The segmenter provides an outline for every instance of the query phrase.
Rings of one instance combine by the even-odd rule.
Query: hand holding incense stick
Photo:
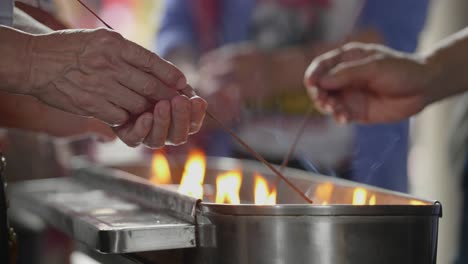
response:
[[[313,204],[313,201],[309,198],[299,189],[276,169],[257,152],[254,150],[246,143],[240,138],[232,131],[221,122],[212,114],[208,111],[206,111],[206,115],[212,119],[227,133],[232,137],[257,159],[261,162],[272,171],[275,175],[283,180],[287,184],[305,200],[309,203]],[[76,0],[90,12],[109,29],[113,30],[113,28],[108,24],[94,12],[85,4],[80,0]],[[184,92],[178,92],[185,95],[188,92],[182,93]]]

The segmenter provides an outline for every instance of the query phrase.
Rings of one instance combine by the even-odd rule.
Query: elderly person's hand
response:
[[[109,126],[102,122],[93,118],[88,118],[68,113],[46,105],[40,102],[36,99],[32,97],[0,92],[0,127],[15,128],[43,133],[57,137],[79,137],[85,134],[92,134],[96,135],[103,140],[111,140],[115,138],[115,134]]]
[[[92,30],[77,30],[59,31],[44,35],[29,35],[3,28],[2,36],[8,39],[16,39],[18,47],[5,46],[7,58],[15,62],[12,76],[8,80],[3,90],[10,92],[31,95],[43,102],[54,107],[74,114],[96,118],[105,122],[113,127],[116,133],[127,145],[134,146],[143,143],[150,147],[162,147],[165,143],[177,145],[185,142],[189,134],[197,132],[201,125],[206,107],[206,102],[200,97],[181,95],[187,87],[186,78],[175,66],[136,44],[125,39],[118,33],[104,29]]]
[[[310,95],[318,106],[327,112],[331,112],[339,122],[355,121],[365,123],[373,123],[399,121],[420,111],[428,104],[433,101],[432,95],[434,90],[441,84],[437,77],[437,70],[426,59],[392,50],[380,45],[352,43],[343,47],[320,56],[312,62],[305,75],[305,83]]]
[[[166,145],[179,145],[185,143],[188,139],[189,135],[196,133],[200,130],[205,114],[207,106],[206,101],[197,96],[188,97],[184,95],[178,95],[169,100],[162,100],[156,103],[152,113],[148,112],[142,114],[133,122],[128,122],[122,126],[113,128],[120,139],[130,146],[136,146],[142,143],[146,146],[152,148],[160,148]]]

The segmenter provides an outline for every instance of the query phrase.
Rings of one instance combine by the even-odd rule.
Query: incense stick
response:
[[[296,134],[293,142],[283,160],[280,167],[279,171],[282,175],[284,171],[284,170],[288,164],[294,154],[295,150],[300,139],[303,133],[304,132],[310,117],[312,115],[314,107],[310,106],[307,110],[301,125],[298,130],[297,134]],[[277,186],[279,182],[280,177],[276,177],[273,186],[274,189],[277,189]]]
[[[113,27],[112,27],[108,24],[96,13],[84,3],[80,0],[76,0],[86,9],[95,17],[101,22],[108,28],[112,30],[114,30]]]
[[[308,197],[299,189],[288,179],[280,172],[276,169],[257,152],[246,143],[231,130],[228,128],[221,122],[209,112],[207,110],[206,114],[213,120],[218,123],[219,126],[227,133],[232,137],[240,144],[250,153],[258,160],[260,161],[272,171],[276,176],[280,178],[287,184],[305,200],[309,203],[313,204],[313,201]]]
[[[266,160],[257,152],[252,148],[232,131],[232,130],[227,127],[212,114],[208,111],[206,111],[206,115],[216,122],[224,131],[232,137],[240,144],[250,153],[258,160],[271,170],[276,176],[280,178],[286,183],[305,200],[312,205],[313,201],[309,198],[298,188],[288,179],[284,176],[277,170]],[[84,7],[100,21],[109,29],[113,30],[113,28],[108,24],[101,18],[100,18],[98,14],[93,11],[84,3],[80,0],[76,0]]]

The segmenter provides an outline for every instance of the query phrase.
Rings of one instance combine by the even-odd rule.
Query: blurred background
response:
[[[294,0],[225,1],[219,0],[193,1],[166,0],[84,0],[88,5],[119,33],[173,62],[186,73],[192,86],[209,101],[211,110],[272,162],[280,162],[294,138],[305,116],[311,114],[298,148],[290,165],[334,177],[340,177],[440,201],[443,205],[444,213],[440,225],[438,263],[468,263],[468,211],[463,204],[468,194],[466,151],[468,147],[468,96],[462,96],[441,102],[428,108],[412,120],[399,123],[376,126],[342,126],[312,109],[302,86],[302,78],[305,68],[313,58],[348,41],[357,41],[386,44],[403,51],[428,51],[435,42],[468,25],[468,2],[461,0],[434,1]],[[73,155],[88,155],[97,161],[114,162],[136,159],[151,155],[151,151],[141,148],[131,149],[119,141],[103,144],[88,138],[60,140],[24,132],[3,130],[0,134],[9,161],[8,174],[11,180],[40,178],[66,174],[67,163]],[[208,120],[200,134],[183,147],[166,149],[165,153],[183,155],[193,148],[202,148],[208,155],[251,158]],[[94,28],[104,26],[76,1],[62,0],[41,1],[20,1],[51,13],[68,28]],[[72,263],[88,263],[84,256],[74,255]],[[65,263],[56,260],[43,263]]]

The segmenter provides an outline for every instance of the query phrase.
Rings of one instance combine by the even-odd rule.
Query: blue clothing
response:
[[[356,136],[351,179],[381,187],[399,191],[407,191],[407,163],[408,141],[408,120],[395,124],[356,126]],[[428,7],[428,0],[370,0],[365,2],[357,27],[362,28],[371,27],[377,29],[383,35],[387,45],[391,47],[402,51],[413,52],[417,46],[419,35],[424,25]],[[166,0],[166,11],[163,16],[161,28],[157,41],[157,50],[160,55],[165,56],[174,48],[186,45],[197,47],[198,43],[191,12],[190,0]],[[249,39],[249,29],[250,17],[255,6],[255,1],[249,0],[220,0],[223,13],[220,17],[222,31],[219,37],[219,43],[224,44],[238,42]]]
[[[10,26],[12,25],[13,15],[13,0],[0,0],[0,25]]]
[[[193,7],[190,5],[197,2],[190,0],[164,0],[165,8],[157,39],[156,48],[157,53],[161,56],[167,56],[172,49],[186,45],[200,49],[195,23]],[[222,16],[220,17],[221,29],[219,40],[220,44],[236,43],[247,40],[249,35],[249,29],[250,17],[255,5],[255,1],[249,0],[220,0],[221,4]]]
[[[398,191],[407,192],[407,171],[409,120],[396,123],[377,125],[355,125],[356,135],[351,179],[360,182]],[[358,28],[373,27],[382,33],[387,45],[398,50],[408,52],[414,52],[417,47],[419,34],[424,27],[429,1],[425,0],[408,1],[402,0],[395,1],[381,0],[371,0],[366,2],[358,23]]]

